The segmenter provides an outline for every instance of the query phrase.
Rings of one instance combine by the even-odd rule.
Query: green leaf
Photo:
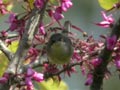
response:
[[[68,86],[67,85],[64,81],[60,80],[62,81],[54,80],[50,78],[51,79],[46,80],[48,81],[44,81],[40,83],[39,82],[40,90],[68,90]]]
[[[5,8],[9,11],[11,11],[13,7],[13,6],[12,2],[11,4],[10,4]]]
[[[34,8],[34,0],[28,0],[29,4],[31,8]]]
[[[0,51],[0,78],[2,76],[8,64],[8,60],[4,54]]]
[[[98,0],[100,5],[103,9],[108,10],[112,8],[114,4],[118,3],[120,0]]]
[[[56,5],[54,4],[58,4],[58,1],[56,0],[49,0],[50,3]]]
[[[7,47],[12,51],[10,52],[14,52],[13,53],[17,50],[19,41],[14,41],[11,43],[12,44]]]

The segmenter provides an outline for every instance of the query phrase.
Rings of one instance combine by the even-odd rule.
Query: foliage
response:
[[[100,6],[104,9],[108,10],[112,8],[115,4],[119,2],[120,0],[98,0],[100,4]]]

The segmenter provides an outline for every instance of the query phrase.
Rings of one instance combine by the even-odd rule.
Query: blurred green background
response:
[[[109,31],[106,29],[99,27],[93,24],[96,22],[98,22],[102,20],[101,13],[99,13],[103,10],[102,9],[98,3],[98,1],[96,0],[72,0],[73,2],[73,6],[68,12],[64,14],[65,16],[65,20],[64,18],[63,22],[66,20],[70,20],[72,23],[73,24],[79,27],[88,33],[88,35],[92,35],[97,39],[99,39],[99,35],[104,34],[109,34]],[[69,90],[89,90],[89,87],[85,86],[84,85],[86,77],[84,76],[82,76],[81,72],[78,66],[77,69],[78,73],[72,74],[71,77],[64,77],[64,74],[62,77],[64,81],[68,84],[69,88]],[[104,83],[104,87],[103,85],[104,90],[120,90],[120,81],[118,76],[115,71],[114,69],[112,75],[109,80],[105,80]],[[8,28],[8,25],[3,22],[8,20],[7,19],[8,16],[7,15],[5,16],[0,18],[0,30],[3,30]],[[16,3],[16,8],[13,9],[13,11],[18,12],[22,12],[22,10],[18,7],[21,5],[17,4]],[[82,39],[82,34],[79,32],[75,30],[72,32],[76,32],[79,33],[78,36],[79,37]],[[115,18],[118,19],[119,13],[117,12],[118,13],[114,13]]]

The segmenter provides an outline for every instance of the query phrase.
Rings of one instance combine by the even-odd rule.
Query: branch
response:
[[[34,34],[38,33],[37,32],[39,23],[42,22],[44,13],[45,11],[43,10],[46,10],[46,7],[48,0],[46,0],[46,3],[45,1],[44,6],[41,10],[41,12],[36,8],[34,8],[30,14],[30,18],[29,18],[27,23],[26,24],[25,30],[23,35],[22,36],[22,37],[19,43],[17,51],[15,53],[14,57],[13,57],[11,62],[10,62],[8,67],[6,71],[5,72],[10,74],[13,75],[18,74],[23,63],[25,55],[27,54],[28,50],[32,43],[33,37],[34,39]],[[9,89],[5,89],[8,90],[11,88],[10,87],[7,82],[7,84],[6,84],[4,84],[0,86],[0,90],[4,90],[4,86],[7,86],[8,84],[8,87]]]
[[[58,76],[62,73],[68,70],[74,66],[78,65],[82,65],[80,64],[84,61],[80,61],[82,62],[77,63],[79,62],[71,64],[66,66],[66,67],[59,71],[55,73],[49,73],[45,74],[45,78],[53,77],[54,76]]]
[[[5,38],[9,39],[14,38],[20,36],[16,33],[12,34],[9,33],[7,37]],[[3,37],[4,36],[0,36],[1,40]]]
[[[10,62],[9,68],[7,70],[8,73],[12,73],[13,74],[18,73],[21,67],[24,60],[24,56],[27,54],[28,50],[32,43],[32,41],[34,37],[34,36],[37,32],[39,25],[40,22],[42,22],[44,13],[45,11],[48,0],[46,0],[46,1],[43,8],[42,8],[40,12],[37,8],[34,8],[31,13],[30,18],[27,23],[26,26],[22,39],[20,41],[19,46],[16,52],[12,62]]]
[[[5,54],[9,61],[11,61],[13,57],[13,53],[7,48],[9,47],[5,47],[7,46],[2,42],[4,41],[0,40],[0,50]]]
[[[105,47],[101,52],[99,56],[99,58],[101,58],[103,60],[101,64],[100,63],[99,67],[96,67],[93,73],[93,82],[90,88],[90,90],[101,90],[102,89],[103,81],[106,69],[107,69],[107,66],[110,61],[111,60],[109,60],[113,51],[108,50],[106,45],[106,41],[105,43]],[[117,40],[120,36],[120,18],[114,26],[113,25],[112,31],[110,35],[111,36],[116,35],[117,36]]]

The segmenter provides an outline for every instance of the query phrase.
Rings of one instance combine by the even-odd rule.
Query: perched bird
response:
[[[64,29],[63,29],[62,33],[56,33],[51,36],[49,40],[46,48],[47,54],[49,61],[53,64],[65,64],[69,63],[70,60],[73,54],[73,48],[72,43],[69,37],[68,36],[69,29],[70,25],[69,26],[70,22],[68,21],[66,21],[64,25]]]

